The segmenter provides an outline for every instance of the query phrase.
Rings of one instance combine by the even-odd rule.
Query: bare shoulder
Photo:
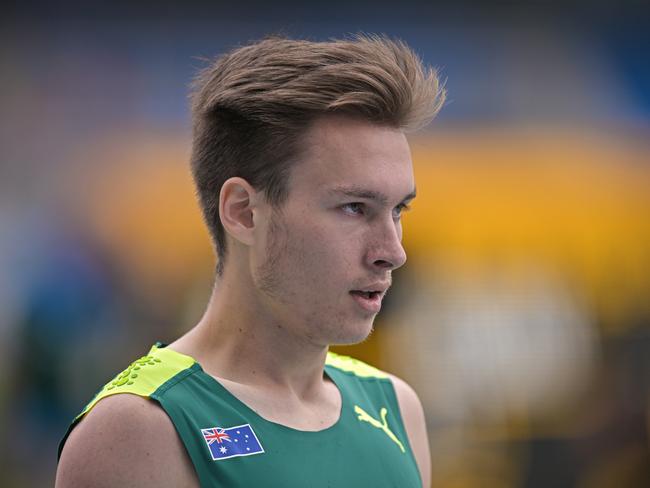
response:
[[[57,470],[56,487],[61,488],[89,486],[100,487],[132,486],[147,487],[196,487],[199,483],[186,451],[167,414],[155,403],[145,398],[129,394],[107,396],[97,404],[72,431],[64,446]]]
[[[424,487],[429,487],[431,480],[431,464],[429,443],[424,412],[421,402],[416,392],[410,385],[400,378],[391,374],[388,374],[393,383],[402,416],[410,443],[414,453],[422,479]]]

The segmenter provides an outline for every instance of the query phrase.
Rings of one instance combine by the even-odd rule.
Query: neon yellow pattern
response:
[[[155,344],[147,355],[135,360],[123,371],[107,384],[103,388],[75,419],[79,419],[93,408],[99,400],[111,395],[121,393],[130,393],[145,397],[149,396],[168,380],[180,372],[194,364],[195,359],[166,348],[158,348]]]
[[[347,372],[350,372],[360,377],[365,377],[388,378],[388,375],[382,371],[359,360],[346,356],[337,354],[332,352],[327,352],[326,365],[328,365]]]
[[[384,431],[390,439],[394,441],[400,448],[403,454],[405,453],[405,449],[403,445],[399,440],[395,434],[389,429],[388,424],[386,418],[388,412],[386,408],[382,407],[380,411],[381,422],[371,416],[359,406],[355,404],[354,409],[358,416],[358,420],[363,422],[367,422],[373,426]]]

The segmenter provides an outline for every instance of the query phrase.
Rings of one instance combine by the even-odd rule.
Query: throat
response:
[[[318,396],[309,400],[301,399],[294,395],[282,394],[274,389],[264,389],[219,378],[215,378],[233,397],[266,421],[282,425],[295,430],[316,432],[327,429],[335,425],[340,418],[343,404],[343,397],[335,383],[329,377],[324,381],[323,388]]]

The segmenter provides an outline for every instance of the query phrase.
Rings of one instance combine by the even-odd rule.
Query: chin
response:
[[[341,334],[329,344],[334,345],[341,345],[341,346],[358,344],[365,341],[371,334],[373,330],[374,318],[362,324],[355,324],[357,327],[350,327],[340,331],[342,332],[346,332]]]

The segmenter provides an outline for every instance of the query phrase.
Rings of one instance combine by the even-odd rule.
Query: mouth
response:
[[[374,290],[353,290],[349,292],[352,297],[361,308],[367,312],[378,313],[381,308],[381,304],[384,293],[383,291]]]

